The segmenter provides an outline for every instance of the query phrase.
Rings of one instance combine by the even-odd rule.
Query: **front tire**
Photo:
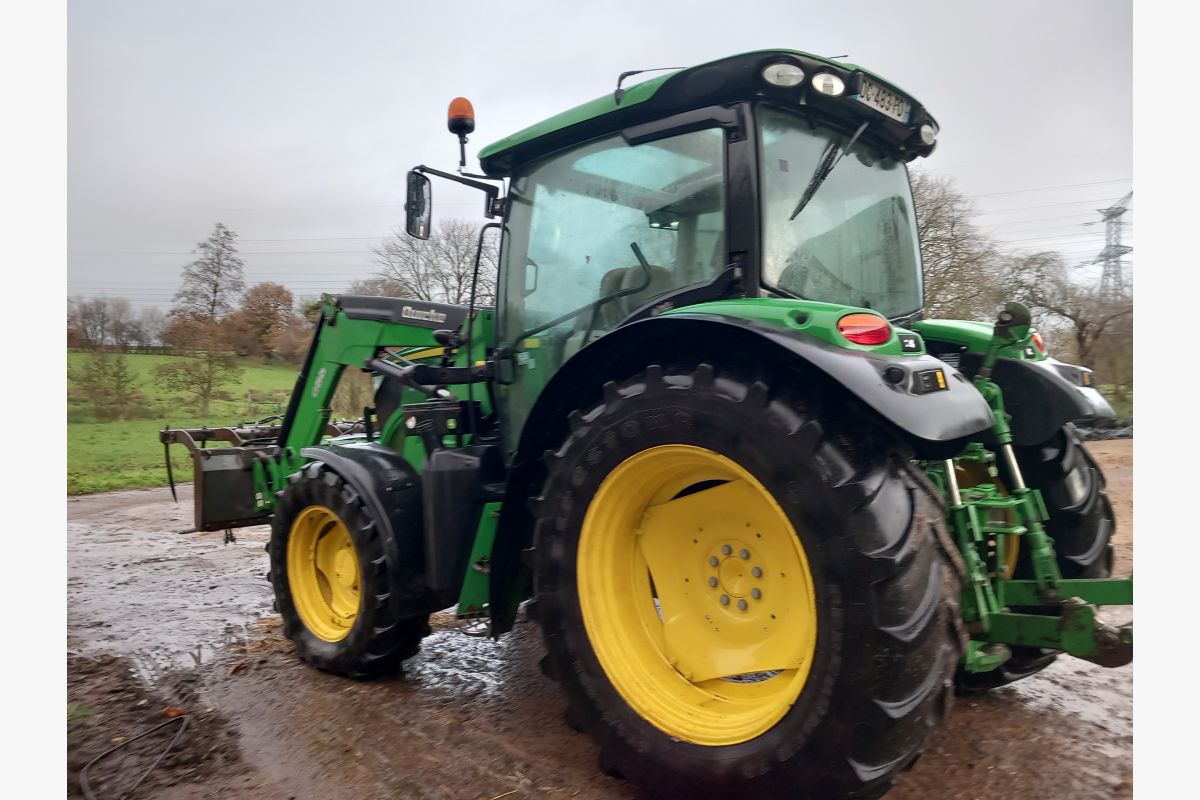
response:
[[[945,712],[963,643],[957,608],[962,571],[932,487],[874,428],[839,405],[828,408],[750,377],[718,376],[704,363],[691,374],[666,375],[656,366],[622,384],[606,384],[603,402],[570,417],[572,432],[548,460],[549,475],[537,507],[535,590],[551,670],[568,694],[568,718],[599,742],[602,766],[629,778],[652,797],[878,797],[919,754],[926,736]]]
[[[271,564],[270,577],[285,635],[293,641],[301,658],[319,669],[349,677],[359,678],[394,673],[402,661],[417,653],[421,639],[429,634],[428,615],[403,616],[398,600],[402,594],[393,573],[417,582],[417,576],[403,564],[390,571],[383,531],[361,496],[339,475],[322,462],[312,462],[290,478],[288,486],[278,496],[268,549]]]

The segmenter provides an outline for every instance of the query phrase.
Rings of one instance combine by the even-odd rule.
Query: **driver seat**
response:
[[[650,265],[650,282],[644,289],[612,300],[601,307],[593,323],[591,314],[583,314],[576,318],[573,332],[563,344],[562,361],[570,358],[584,346],[615,327],[630,314],[645,303],[675,287],[675,281],[671,272],[663,267]],[[612,269],[602,277],[598,298],[612,295],[623,290],[639,286],[645,278],[641,265]],[[583,341],[586,334],[588,341]]]
[[[631,313],[654,298],[674,288],[673,274],[663,267],[650,265],[650,281],[644,289],[615,299],[607,303],[600,309],[595,328],[604,331],[613,329]],[[599,297],[610,296],[618,292],[639,286],[646,279],[641,265],[612,269],[602,277]]]

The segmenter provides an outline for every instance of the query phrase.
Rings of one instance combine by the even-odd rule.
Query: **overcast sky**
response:
[[[848,58],[912,92],[940,121],[939,148],[918,167],[951,177],[977,202],[983,227],[1015,248],[1059,250],[1072,263],[1089,261],[1103,245],[1103,226],[1084,225],[1132,188],[1131,4],[1126,0],[875,2],[686,2],[578,4],[540,2],[451,3],[258,1],[169,3],[95,0],[69,3],[69,295],[125,296],[139,305],[168,305],[191,250],[220,220],[240,234],[248,283],[279,280],[301,297],[337,290],[372,271],[369,248],[402,222],[403,174],[417,162],[452,170],[458,150],[444,123],[447,102],[460,93],[474,101],[478,126],[467,151],[472,159],[481,147],[535,121],[613,90],[618,73],[629,69],[697,64],[748,50],[783,47]],[[435,217],[480,218],[481,196],[434,181]]]

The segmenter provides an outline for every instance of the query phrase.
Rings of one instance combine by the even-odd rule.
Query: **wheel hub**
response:
[[[732,548],[733,553],[720,559],[716,571],[719,590],[733,598],[749,597],[756,587],[759,591],[759,597],[753,599],[760,599],[763,570],[760,566],[752,562],[749,548],[738,543],[725,546]]]

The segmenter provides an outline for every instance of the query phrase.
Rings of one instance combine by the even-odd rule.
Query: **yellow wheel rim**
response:
[[[805,551],[789,519],[769,491],[749,472],[726,456],[688,444],[653,447],[624,461],[606,477],[587,509],[581,532],[577,560],[579,599],[587,634],[602,667],[619,694],[642,717],[672,737],[706,746],[731,745],[751,739],[774,727],[798,698],[811,668],[817,638],[817,615],[813,582]]]
[[[306,507],[295,519],[290,530],[287,553],[288,582],[295,607],[304,625],[315,635],[324,641],[337,642],[344,638],[352,628],[359,609],[360,597],[360,570],[353,542],[345,523],[329,508],[319,505]]]

